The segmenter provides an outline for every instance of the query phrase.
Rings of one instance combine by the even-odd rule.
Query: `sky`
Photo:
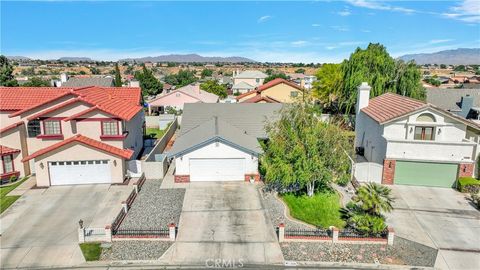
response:
[[[390,54],[395,57],[410,53],[433,52],[447,49],[480,47],[480,0],[445,1],[371,1],[365,0],[329,1],[298,1],[294,2],[252,1],[239,2],[229,1],[194,2],[92,1],[38,1],[32,2],[14,1],[10,2],[1,0],[0,4],[1,12],[1,25],[0,54],[12,56],[25,56],[37,59],[57,59],[64,56],[90,57],[95,60],[116,60],[125,58],[175,54],[196,53],[205,56],[241,56],[264,62],[299,62],[310,63],[339,62],[348,57],[358,47],[364,48],[371,42],[385,45]]]

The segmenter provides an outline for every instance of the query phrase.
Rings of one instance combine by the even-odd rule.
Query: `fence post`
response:
[[[132,186],[134,186],[135,193],[138,194],[139,192],[138,187],[138,183],[136,183]]]
[[[122,201],[122,204],[121,202],[124,212],[127,213],[128,211],[128,207],[126,201]]]
[[[339,229],[333,226],[330,227],[330,228],[332,231],[332,241],[333,243],[337,243],[339,240]]]
[[[284,242],[285,240],[285,227],[284,223],[280,223],[278,227],[278,241],[280,242]]]
[[[395,236],[394,229],[392,227],[388,227],[388,232],[387,241],[388,245],[393,245],[394,239],[394,234]]]
[[[169,224],[169,238],[171,241],[175,241],[176,237],[176,227],[174,223],[170,223],[172,224]]]
[[[105,242],[112,242],[112,232],[111,225],[106,225],[105,228]]]
[[[83,227],[78,229],[78,233],[79,243],[85,243],[85,230]]]

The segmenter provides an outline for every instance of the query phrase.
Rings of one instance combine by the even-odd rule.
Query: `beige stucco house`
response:
[[[303,90],[301,87],[294,83],[281,78],[277,78],[259,87],[252,91],[237,96],[237,102],[244,103],[292,103],[303,95]]]
[[[267,76],[266,74],[260,71],[254,70],[247,70],[242,72],[236,71],[233,75],[233,83],[232,90],[234,93],[238,93],[242,94],[250,91],[263,84],[264,81]]]
[[[39,88],[17,87],[0,87],[0,144],[2,148],[2,179],[13,176],[19,177],[35,173],[38,186],[103,183],[123,183],[126,173],[126,161],[137,157],[143,146],[144,113],[141,104],[141,88],[92,87],[78,88],[63,88],[43,87]]]

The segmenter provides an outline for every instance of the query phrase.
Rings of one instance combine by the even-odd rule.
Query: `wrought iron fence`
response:
[[[377,234],[367,233],[363,233],[356,231],[358,230],[350,229],[344,229],[339,231],[339,238],[372,238],[387,239],[388,235],[388,230],[385,230]]]
[[[112,232],[115,233],[118,229],[118,228],[123,220],[125,218],[126,214],[123,209],[119,212],[119,213],[115,219],[112,224]]]
[[[142,188],[143,184],[144,184],[146,179],[145,174],[146,173],[142,173],[142,174],[138,181],[137,182],[137,186],[139,192]]]
[[[113,235],[118,237],[151,237],[168,238],[169,236],[169,229],[167,228],[164,228],[160,229],[120,229],[113,231]]]
[[[130,208],[137,195],[136,191],[134,190],[133,189],[126,201],[127,207],[127,209],[131,209]]]
[[[284,234],[286,238],[295,238],[299,237],[306,238],[328,238],[332,236],[331,232],[330,230],[322,229],[285,229],[285,234]]]

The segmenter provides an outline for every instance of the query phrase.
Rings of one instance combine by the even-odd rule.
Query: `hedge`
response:
[[[458,179],[458,183],[457,187],[460,192],[469,193],[477,194],[480,190],[480,181],[472,177],[461,177]]]

